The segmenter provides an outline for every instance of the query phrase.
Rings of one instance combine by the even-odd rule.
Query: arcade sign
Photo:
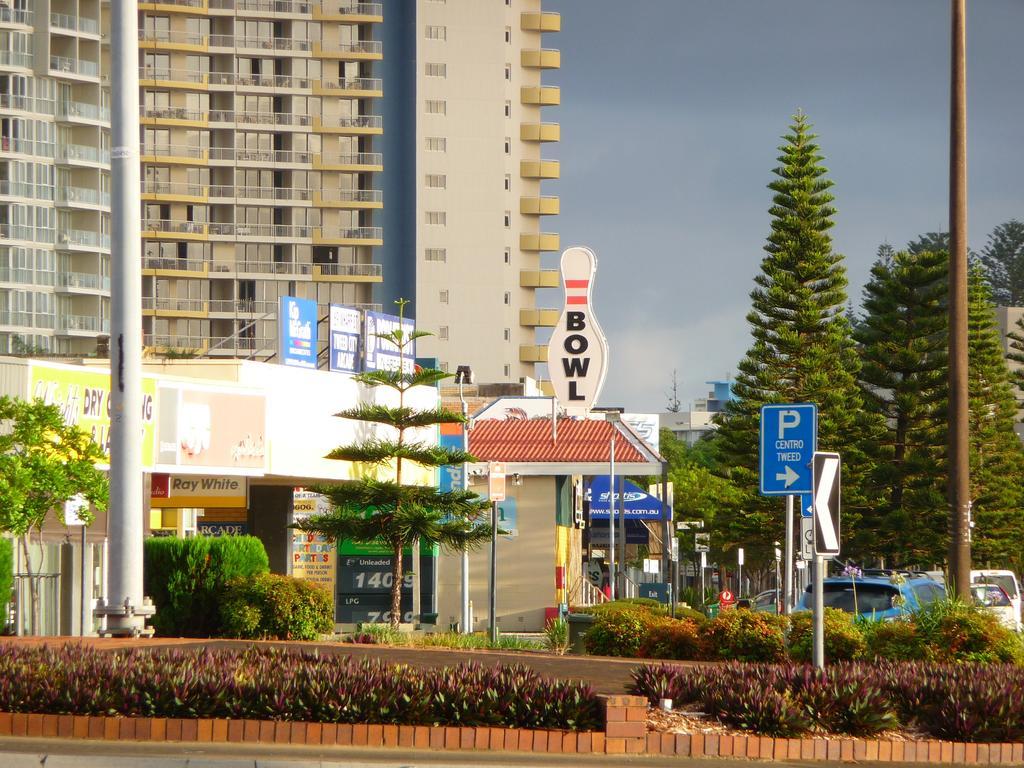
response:
[[[592,292],[596,266],[596,256],[590,249],[583,247],[572,247],[563,252],[560,264],[563,288],[565,297],[563,310],[548,345],[548,370],[555,397],[569,415],[585,415],[594,404],[603,386],[608,366],[608,351],[607,342],[592,309]]]

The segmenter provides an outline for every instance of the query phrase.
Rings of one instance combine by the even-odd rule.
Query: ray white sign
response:
[[[564,294],[564,308],[548,345],[548,369],[555,397],[569,415],[585,415],[596,401],[607,375],[608,357],[607,342],[598,324],[592,308],[592,293],[596,268],[596,256],[590,249],[583,247],[572,247],[563,252],[561,259],[561,275]]]

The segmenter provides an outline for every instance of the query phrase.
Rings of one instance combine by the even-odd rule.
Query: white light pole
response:
[[[468,634],[472,632],[472,620],[470,608],[469,569],[469,554],[468,547],[464,545],[461,555],[461,595],[462,601],[460,626],[463,634]],[[473,373],[471,367],[459,365],[456,372],[456,382],[459,386],[459,393],[462,415],[464,420],[462,426],[463,450],[468,452],[468,405],[464,397],[463,388],[464,384],[473,384]],[[461,476],[461,486],[463,490],[468,490],[468,464],[463,462]]]
[[[615,453],[616,437],[621,416],[618,411],[607,411],[606,418],[612,427],[610,442],[609,477],[609,495],[608,499],[609,517],[609,544],[608,548],[610,599],[616,600],[616,584],[617,580],[615,554]]]

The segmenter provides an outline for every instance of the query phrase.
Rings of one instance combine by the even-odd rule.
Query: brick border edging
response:
[[[1024,763],[1024,743],[981,744],[948,742],[936,740],[904,741],[851,738],[778,738],[751,736],[646,732],[647,699],[633,696],[600,696],[605,713],[605,731],[587,732],[474,727],[307,723],[303,722],[211,719],[148,718],[12,713],[0,713],[0,736],[200,743],[255,743],[306,746],[340,746],[507,751],[584,754],[646,754],[697,758],[725,757],[780,760],[857,761],[989,764]]]

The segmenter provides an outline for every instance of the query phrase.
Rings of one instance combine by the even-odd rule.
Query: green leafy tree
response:
[[[995,227],[980,255],[980,260],[985,267],[994,302],[1001,306],[1021,306],[1024,302],[1024,223],[1016,219],[1012,219]]]
[[[857,537],[859,551],[886,557],[892,565],[927,565],[944,561],[947,545],[947,508],[943,483],[946,447],[947,364],[947,253],[924,250],[897,252],[883,245],[863,294],[864,315],[854,330],[862,361],[860,380],[866,407],[884,419],[885,429],[873,446],[874,484],[883,491],[865,511]]]
[[[973,534],[973,554],[976,562],[996,565],[1005,564],[1018,569],[1021,565],[1022,543],[1024,535],[1024,450],[1014,430],[1017,406],[995,319],[991,294],[982,268],[975,263],[969,271],[968,295],[969,395],[970,427],[970,460],[972,509],[975,526]]]
[[[105,509],[108,501],[109,485],[105,475],[95,465],[106,460],[104,454],[87,433],[64,422],[59,409],[40,400],[27,401],[5,396],[0,398],[0,530],[21,537],[27,572],[31,578],[32,568],[28,540],[30,533],[39,533],[48,517],[54,514],[63,523],[63,503],[80,494],[96,508]],[[38,596],[34,579],[30,578],[32,632],[37,631],[39,616]],[[92,512],[84,511],[79,515],[88,523],[92,521]]]
[[[393,556],[390,625],[397,630],[401,617],[401,591],[403,579],[403,551],[410,546],[417,557],[421,540],[454,549],[476,545],[490,537],[490,526],[479,521],[490,503],[471,492],[462,490],[443,492],[434,487],[406,484],[409,471],[417,466],[430,468],[476,461],[471,455],[461,450],[444,448],[417,439],[416,431],[446,423],[463,423],[463,415],[439,407],[421,411],[406,405],[406,396],[414,387],[433,386],[451,375],[436,369],[420,368],[409,374],[400,369],[368,371],[354,377],[368,387],[381,387],[396,393],[397,404],[365,403],[334,415],[386,428],[389,435],[335,448],[326,457],[393,470],[394,479],[379,479],[374,471],[357,480],[320,489],[332,502],[332,512],[311,517],[296,525],[298,529],[320,533],[330,540],[383,544],[389,548]],[[422,331],[405,332],[400,327],[376,337],[393,344],[400,350],[403,362],[414,340],[430,334]],[[399,316],[403,315],[406,300],[398,300]]]
[[[798,112],[785,139],[772,183],[771,230],[751,297],[753,307],[747,316],[754,342],[740,364],[733,389],[736,399],[728,406],[715,439],[721,459],[719,471],[725,473],[745,495],[744,503],[719,510],[714,533],[723,549],[743,545],[752,560],[768,561],[773,554],[771,541],[781,538],[782,519],[780,502],[757,496],[760,406],[769,402],[815,402],[819,409],[819,445],[824,449],[841,451],[844,456],[844,532],[853,529],[866,502],[863,481],[869,467],[861,445],[881,424],[865,408],[857,380],[859,361],[845,312],[847,279],[841,256],[833,251],[830,235],[835,209],[823,159],[805,116]]]

